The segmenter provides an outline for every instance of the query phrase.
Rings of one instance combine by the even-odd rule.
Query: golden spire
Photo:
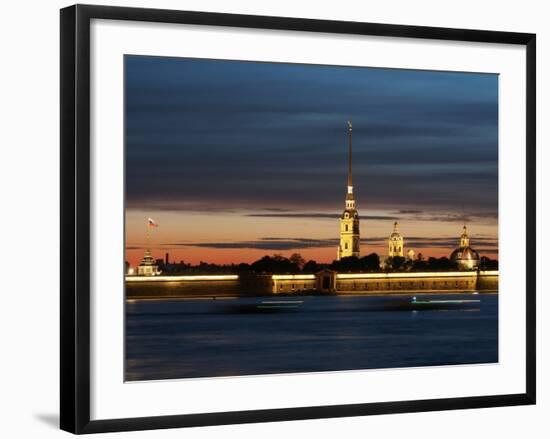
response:
[[[351,120],[348,120],[348,133],[349,141],[348,164],[348,177],[347,186],[346,205],[346,209],[355,209],[355,202],[353,193],[352,170],[352,125]]]
[[[460,238],[460,247],[468,247],[469,245],[469,236],[468,236],[466,224],[464,224],[463,227],[463,232]]]
[[[353,187],[352,178],[352,124],[351,120],[348,120],[348,129],[349,147],[348,168],[348,187]]]

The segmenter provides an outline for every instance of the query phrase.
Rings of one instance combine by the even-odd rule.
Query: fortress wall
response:
[[[337,279],[336,286],[337,291],[350,293],[355,292],[361,293],[370,292],[376,293],[380,292],[417,291],[443,290],[464,291],[476,291],[476,277],[474,273],[472,276],[466,277],[461,276],[451,277],[424,277],[416,278],[412,277],[404,278],[375,278]]]
[[[423,273],[392,273],[336,274],[336,288],[337,292],[357,293],[374,292],[424,291],[436,290],[441,291],[498,291],[498,271],[463,272]]]
[[[280,280],[274,280],[272,293],[276,294],[287,293],[291,293],[310,292],[316,290],[316,278],[312,279],[302,279]]]
[[[196,297],[224,297],[269,295],[275,291],[275,282],[270,275],[261,275],[225,276],[160,276],[147,278],[139,277],[127,278],[126,287],[126,294],[128,298],[146,298],[185,297],[189,296]],[[289,286],[285,285],[284,292],[292,292]]]
[[[126,282],[126,298],[154,298],[179,297],[192,296],[196,297],[231,296],[239,296],[244,294],[239,279],[232,280],[201,280],[153,281]]]
[[[470,291],[498,291],[498,271],[491,272],[456,272],[434,273],[378,273],[334,274],[336,291],[320,290],[319,278],[314,275],[272,275],[268,274],[233,276],[161,276],[150,278],[128,277],[126,283],[126,294],[128,298],[205,297],[225,297],[270,295],[274,294],[327,293],[359,294],[410,291],[453,291],[457,292]]]
[[[489,272],[485,272],[481,271],[478,277],[477,288],[479,290],[494,291],[498,291],[499,281],[498,271]]]

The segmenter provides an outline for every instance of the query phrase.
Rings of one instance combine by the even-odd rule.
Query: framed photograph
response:
[[[61,428],[73,434],[535,404],[535,34],[180,11],[76,5],[61,10]]]

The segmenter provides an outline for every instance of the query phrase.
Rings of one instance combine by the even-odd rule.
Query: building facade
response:
[[[360,235],[359,216],[356,208],[353,190],[352,173],[352,123],[348,120],[348,168],[347,191],[345,204],[345,208],[340,218],[340,241],[337,253],[337,259],[339,260],[343,258],[353,256],[360,257]]]

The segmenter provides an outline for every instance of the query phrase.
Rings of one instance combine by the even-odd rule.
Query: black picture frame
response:
[[[61,158],[61,221],[60,356],[60,427],[75,434],[260,422],[266,422],[352,416],[536,404],[536,352],[535,348],[536,262],[535,148],[536,140],[536,34],[352,22],[167,10],[81,5],[75,5],[60,10]],[[315,32],[476,42],[522,45],[526,47],[526,160],[527,166],[526,227],[526,392],[517,394],[325,406],[145,417],[124,419],[90,420],[90,161],[90,23],[92,19],[121,20]]]

